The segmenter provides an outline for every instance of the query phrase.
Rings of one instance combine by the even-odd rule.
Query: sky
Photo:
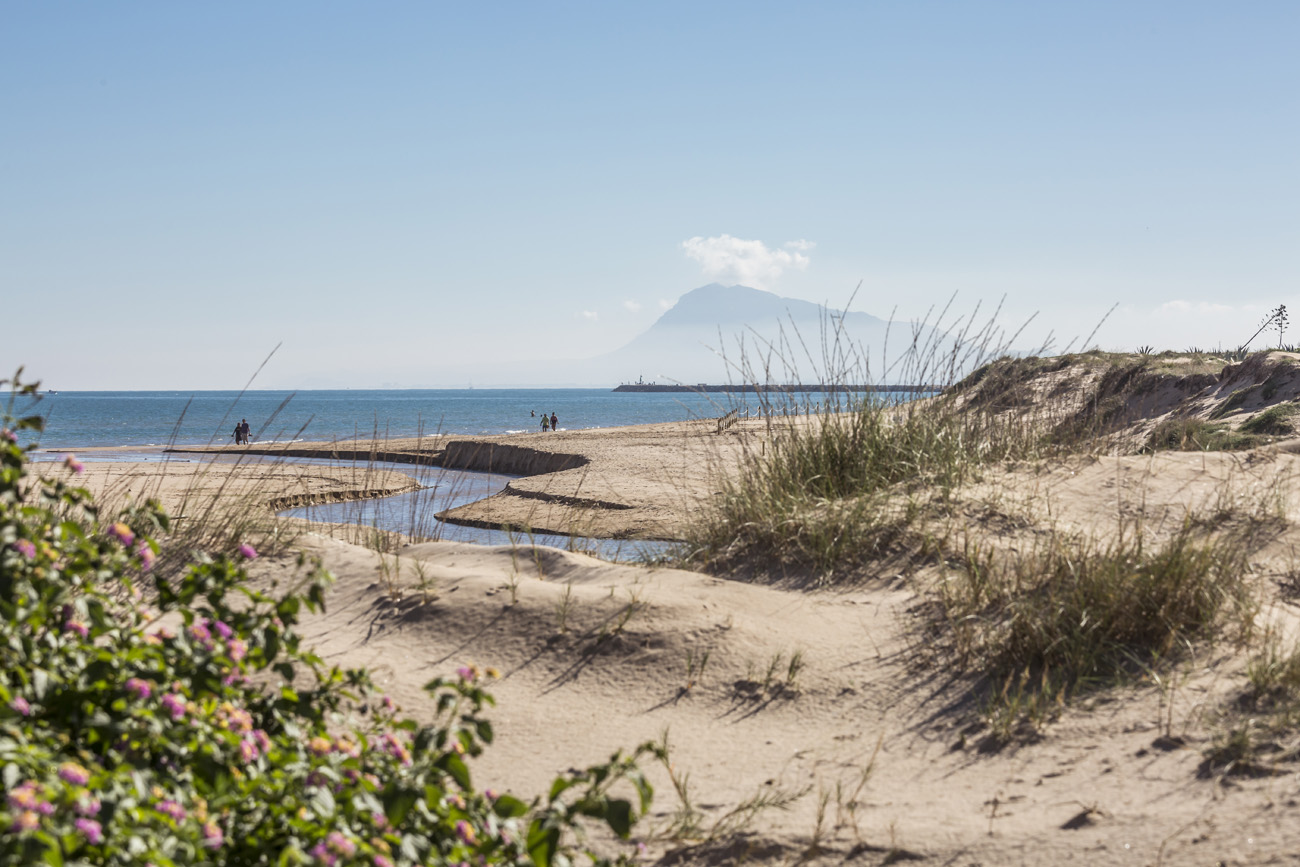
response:
[[[1300,305],[1300,5],[1293,2],[659,2],[283,2],[57,4],[7,0],[0,7],[0,379],[18,367],[51,389],[195,389],[256,388],[459,387],[474,380],[480,364],[594,357],[628,343],[686,291],[717,280],[898,319],[921,319],[936,307],[984,317],[992,308],[1026,348],[1091,341],[1105,349],[1236,347],[1278,304]],[[1300,317],[1282,341],[1300,343]],[[611,385],[637,371],[607,371]]]

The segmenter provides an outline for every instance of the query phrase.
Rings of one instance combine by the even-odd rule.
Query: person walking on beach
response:
[[[547,432],[549,424],[549,418],[544,413],[541,418],[541,427],[543,432]]]
[[[558,419],[555,413],[553,411],[550,416],[550,423],[552,431],[558,430]]]
[[[242,419],[240,425],[240,432],[241,430],[243,444],[248,444],[250,435],[250,426],[246,419]]]
[[[235,440],[236,445],[242,444],[242,426],[237,423],[232,434]]]

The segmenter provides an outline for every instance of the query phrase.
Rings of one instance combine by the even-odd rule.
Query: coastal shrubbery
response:
[[[322,608],[328,575],[300,561],[301,583],[285,591],[253,589],[244,568],[258,553],[247,541],[232,550],[199,554],[179,575],[154,568],[171,523],[154,503],[108,517],[74,481],[80,466],[71,458],[49,479],[35,479],[16,431],[40,429],[40,419],[6,419],[0,434],[0,780],[0,864],[326,864],[330,865],[505,864],[567,865],[582,821],[592,817],[625,839],[652,796],[634,762],[653,746],[556,780],[545,797],[531,801],[473,786],[467,762],[493,740],[484,674],[471,666],[427,685],[438,710],[431,720],[404,719],[390,700],[375,692],[366,671],[330,668],[301,644],[295,628],[302,614]],[[630,790],[630,799],[610,793],[620,783]]]

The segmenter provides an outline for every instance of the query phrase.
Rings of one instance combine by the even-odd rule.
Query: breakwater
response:
[[[701,384],[691,385],[631,383],[618,385],[613,391],[628,393],[726,393],[731,394],[760,393],[905,393],[914,394],[940,391],[938,387],[931,385],[861,385],[849,384],[845,385],[763,384]]]

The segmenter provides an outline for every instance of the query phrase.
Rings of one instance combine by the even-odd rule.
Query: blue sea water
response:
[[[234,424],[247,417],[253,431],[252,442],[336,441],[438,434],[494,434],[540,431],[541,414],[556,413],[561,430],[622,426],[718,417],[734,409],[757,414],[761,403],[755,395],[621,392],[599,389],[461,389],[421,390],[207,391],[194,393],[166,391],[62,392],[18,399],[9,411],[16,417],[39,415],[45,419],[45,431],[37,436],[24,432],[25,441],[39,444],[36,459],[55,460],[64,452],[76,451],[82,460],[160,460],[162,445],[232,444]],[[500,531],[448,525],[434,519],[435,513],[499,492],[511,476],[391,464],[392,469],[413,475],[425,486],[419,491],[378,500],[303,507],[283,514],[319,521],[353,523],[406,534],[487,544],[537,543],[566,548],[573,540],[556,536],[521,537]],[[613,560],[655,555],[666,547],[663,543],[633,543],[610,540],[579,540],[578,544]],[[846,395],[769,395],[763,402],[776,409],[816,405],[845,405]],[[136,447],[140,452],[88,454],[79,450],[91,447]]]
[[[253,442],[327,441],[441,434],[496,434],[540,430],[540,415],[555,413],[561,430],[609,427],[716,417],[744,404],[742,397],[724,394],[662,393],[618,393],[602,389],[454,389],[446,390],[356,390],[268,391],[158,391],[64,392],[40,395],[39,402],[20,397],[13,409],[15,416],[42,415],[47,425],[38,440],[41,448],[70,450],[84,447],[232,444],[234,426],[244,417],[250,422]],[[802,394],[769,398],[799,405],[837,398],[833,395]],[[749,411],[758,411],[758,399],[749,394]]]

